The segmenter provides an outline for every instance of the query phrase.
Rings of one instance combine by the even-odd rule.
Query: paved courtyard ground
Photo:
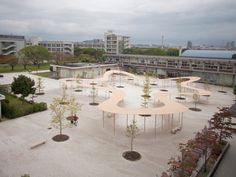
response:
[[[231,88],[225,88],[227,93],[219,93],[220,87],[216,86],[210,85],[210,89],[213,93],[209,99],[202,97],[198,107],[203,110],[200,112],[188,111],[184,113],[184,126],[182,130],[175,134],[171,134],[167,119],[164,123],[164,128],[161,130],[160,117],[158,117],[158,124],[157,135],[155,138],[154,123],[154,117],[147,118],[146,132],[144,134],[143,125],[143,118],[136,116],[140,130],[140,135],[134,140],[134,150],[138,151],[142,156],[141,160],[134,162],[127,161],[122,157],[122,153],[129,149],[129,139],[125,136],[126,119],[126,115],[117,115],[116,128],[115,136],[113,130],[113,120],[108,116],[105,120],[105,128],[103,128],[102,117],[102,112],[95,106],[90,106],[91,97],[89,97],[90,91],[88,88],[81,93],[77,93],[70,89],[67,94],[72,94],[77,97],[79,102],[83,104],[82,109],[78,114],[80,118],[77,127],[63,129],[63,133],[69,135],[70,139],[64,142],[54,142],[51,138],[59,132],[51,126],[51,119],[50,110],[26,116],[12,120],[5,121],[0,123],[0,177],[18,177],[26,173],[31,175],[31,177],[127,177],[153,177],[160,176],[161,172],[167,170],[167,162],[170,157],[178,155],[178,143],[183,143],[194,136],[195,133],[203,128],[207,124],[207,120],[217,111],[217,107],[224,106],[230,106],[234,99]],[[53,97],[61,95],[60,84],[58,80],[43,78],[45,89],[45,95],[39,96],[34,100],[51,103]],[[140,101],[140,97],[133,99],[132,93],[135,93],[135,89],[140,90],[139,86],[134,86],[129,84],[130,81],[123,82],[124,88],[132,98],[122,104],[136,105],[137,100]],[[177,95],[176,87],[171,84],[166,84],[165,87],[171,94],[170,99],[174,100]],[[4,74],[4,78],[0,78],[0,83],[3,84],[11,83],[12,77],[17,75],[15,72],[10,74]],[[189,108],[194,106],[191,96],[185,101],[180,102]],[[104,101],[108,95],[103,91],[99,91],[98,103]],[[45,140],[46,144],[31,150],[30,147]],[[153,87],[153,92],[162,88],[163,81],[159,81],[158,86]],[[203,85],[195,82],[194,86],[203,88]],[[25,73],[26,75],[36,79],[39,76],[30,75]],[[132,116],[130,114],[130,122]]]

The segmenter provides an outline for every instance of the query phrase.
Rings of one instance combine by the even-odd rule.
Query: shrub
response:
[[[16,98],[12,95],[10,94],[6,94],[6,100],[9,100],[7,101],[3,101],[2,104],[2,111],[3,115],[7,118],[13,119],[14,118],[23,116],[34,113],[46,110],[47,108],[47,104],[43,102],[39,103],[36,103],[30,104],[26,101],[22,100],[18,98]]]
[[[34,94],[35,92],[35,87],[34,89],[35,81],[30,78],[23,75],[19,75],[16,79],[14,76],[14,80],[11,85],[12,92],[16,94],[21,94],[22,99],[23,99],[29,95],[30,94]]]

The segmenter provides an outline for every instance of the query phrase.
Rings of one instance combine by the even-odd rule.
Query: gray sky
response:
[[[130,36],[133,43],[152,43],[161,44],[161,35],[164,35],[165,43],[172,44],[186,44],[187,40],[192,40],[193,44],[217,44],[224,44],[228,41],[236,40],[236,0],[204,0],[200,1],[196,0],[0,0],[0,34],[15,34],[29,36],[37,36],[44,40],[58,40],[81,41],[96,38],[103,38],[104,33],[108,30],[114,30],[116,33]]]

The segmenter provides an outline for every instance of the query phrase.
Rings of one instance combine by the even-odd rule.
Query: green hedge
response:
[[[2,101],[2,114],[7,118],[11,119],[27,115],[38,112],[43,111],[47,109],[47,104],[43,102],[39,103],[30,103],[24,100],[20,99],[14,95],[8,94],[5,93],[6,99]]]

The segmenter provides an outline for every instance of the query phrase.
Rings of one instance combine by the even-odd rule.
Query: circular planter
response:
[[[141,159],[141,154],[135,151],[126,151],[121,155],[127,160],[132,161],[136,161]]]
[[[61,142],[65,141],[69,139],[69,136],[64,134],[60,134],[55,136],[51,139],[57,142]]]
[[[175,97],[176,99],[181,100],[186,100],[186,98],[182,97]]]
[[[146,98],[150,98],[152,96],[148,95],[141,95],[141,97]]]
[[[151,114],[139,114],[139,116],[146,117],[151,117]]]
[[[210,97],[210,95],[202,95],[205,97]]]
[[[203,111],[201,109],[197,108],[190,108],[188,109],[194,111],[198,112]]]
[[[167,92],[169,91],[165,89],[160,89],[160,91]]]
[[[77,89],[73,91],[77,92],[82,92],[82,90],[80,89]]]
[[[217,92],[224,93],[228,93],[225,91],[220,90]]]
[[[46,93],[42,92],[38,92],[40,93],[36,93],[35,95],[44,95]]]
[[[89,103],[89,105],[94,106],[96,106],[100,104],[98,103]]]

